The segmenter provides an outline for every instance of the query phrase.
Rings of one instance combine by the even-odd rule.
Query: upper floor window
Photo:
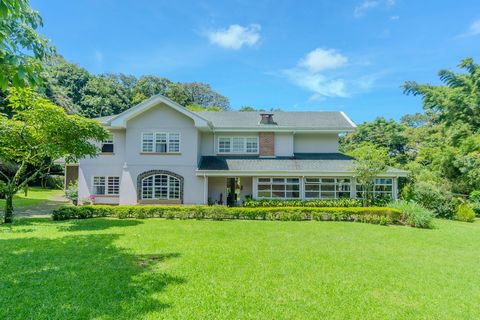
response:
[[[218,137],[218,153],[246,154],[254,154],[258,153],[258,137],[239,137],[236,136],[232,137]]]
[[[173,153],[180,152],[180,133],[164,132],[151,132],[147,133],[142,133],[142,152],[151,153]]]
[[[114,151],[114,144],[113,135],[109,135],[109,137],[105,140],[102,143],[101,152],[104,153],[113,153]]]
[[[118,195],[119,193],[119,177],[111,176],[96,176],[94,177],[93,178],[93,188],[92,193],[96,195]]]

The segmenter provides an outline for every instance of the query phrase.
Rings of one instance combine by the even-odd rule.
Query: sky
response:
[[[440,84],[437,74],[440,69],[456,70],[461,58],[472,57],[480,62],[480,0],[369,0],[265,1],[255,0],[219,1],[75,0],[31,0],[31,6],[42,14],[44,25],[40,30],[66,59],[83,67],[92,73],[118,73],[162,76],[178,82],[207,82],[215,90],[228,97],[232,108],[247,106],[266,109],[277,108],[287,111],[344,111],[356,122],[370,121],[379,116],[398,120],[404,114],[422,112],[421,98],[404,95],[401,86],[405,81],[414,80],[420,83]]]

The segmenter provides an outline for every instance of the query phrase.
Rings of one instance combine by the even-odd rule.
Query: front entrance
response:
[[[227,178],[226,185],[227,189],[226,196],[227,194],[226,203],[229,206],[235,206],[239,205],[240,194],[241,190],[240,178],[236,177],[232,178]]]

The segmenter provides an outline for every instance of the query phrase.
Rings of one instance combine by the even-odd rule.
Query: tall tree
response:
[[[3,165],[0,169],[0,174],[6,183],[3,187],[6,200],[4,216],[4,223],[11,223],[13,219],[13,196],[39,175],[49,169],[55,159],[64,158],[68,161],[75,161],[86,156],[95,156],[99,150],[94,141],[100,141],[108,137],[108,132],[96,121],[76,115],[67,115],[63,109],[54,105],[48,100],[41,97],[31,89],[22,89],[10,88],[8,97],[9,105],[14,114],[10,117],[5,114],[0,114],[0,158]],[[2,170],[7,166],[9,170]]]
[[[459,67],[467,72],[465,73],[457,73],[447,70],[443,70],[439,71],[439,78],[445,84],[438,86],[427,84],[419,84],[414,81],[408,81],[403,86],[405,94],[422,95],[423,107],[427,113],[431,113],[438,118],[438,121],[443,122],[449,127],[457,123],[464,123],[469,125],[474,132],[480,128],[480,66],[474,63],[473,58],[466,58],[461,61]]]
[[[18,86],[24,86],[30,84],[35,85],[40,82],[39,74],[42,69],[41,62],[50,56],[54,50],[48,43],[47,39],[39,35],[35,30],[42,25],[42,20],[40,14],[31,8],[28,0],[0,0],[0,91],[6,90],[9,85]]]
[[[133,89],[133,98],[132,103],[137,104],[145,100],[154,95],[159,94],[165,95],[170,85],[173,83],[168,79],[155,76],[141,76],[136,83]]]
[[[118,79],[114,76],[106,75],[92,77],[81,90],[82,97],[81,102],[81,113],[86,116],[91,117],[97,117],[117,114],[131,107],[130,93]]]

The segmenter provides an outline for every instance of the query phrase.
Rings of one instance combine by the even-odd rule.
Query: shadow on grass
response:
[[[141,318],[148,313],[162,310],[171,307],[154,296],[162,291],[168,286],[182,284],[185,280],[159,271],[155,266],[168,259],[178,257],[178,253],[138,256],[127,253],[113,245],[118,236],[109,234],[105,235],[79,235],[53,239],[25,238],[0,240],[0,319],[90,319],[94,318],[111,319],[122,319]]]
[[[114,218],[94,218],[90,219],[68,220],[68,226],[59,227],[59,231],[89,231],[102,230],[117,227],[125,227],[134,226],[144,223],[140,220],[127,219],[123,220]]]

